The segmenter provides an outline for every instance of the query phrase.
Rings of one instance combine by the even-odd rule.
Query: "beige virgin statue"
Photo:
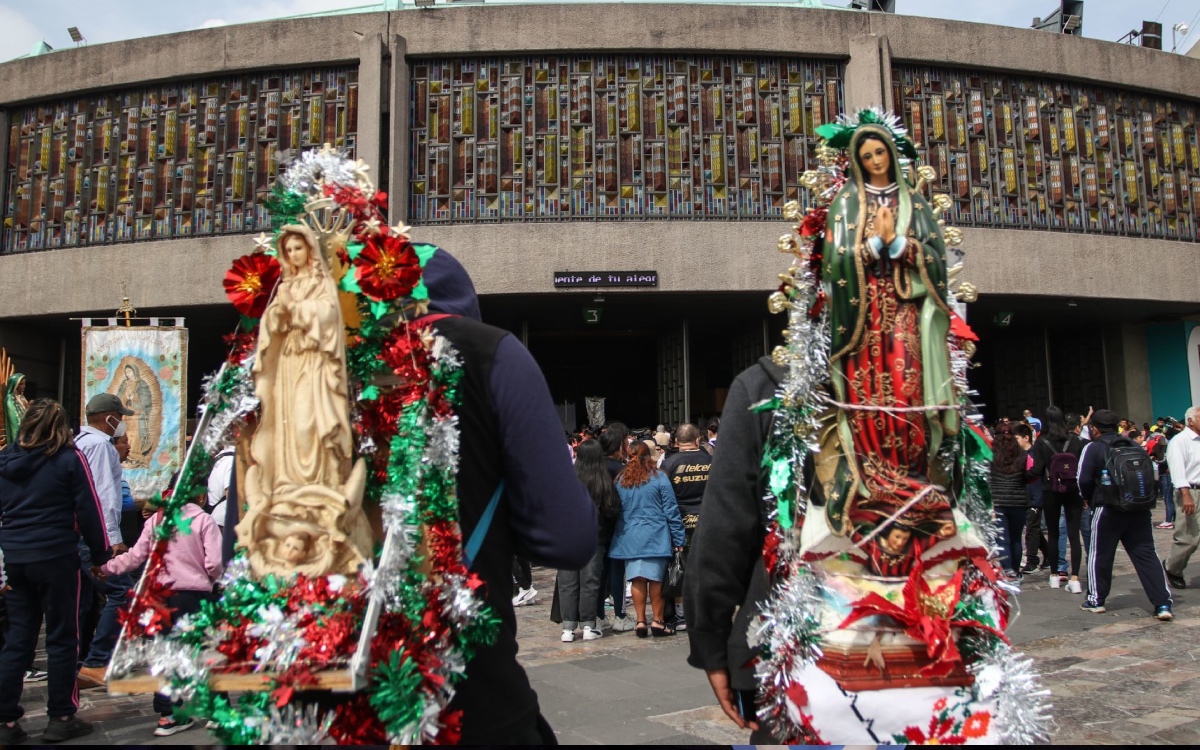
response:
[[[250,444],[251,465],[246,474],[244,495],[249,510],[237,527],[238,543],[247,548],[252,569],[258,575],[354,573],[372,555],[374,538],[361,505],[367,470],[362,459],[353,463],[343,320],[335,285],[314,232],[305,225],[286,225],[278,238],[278,257],[282,270],[281,280],[263,315],[252,374],[261,409],[259,424]]]

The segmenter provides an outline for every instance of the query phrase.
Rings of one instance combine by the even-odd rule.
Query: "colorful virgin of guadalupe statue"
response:
[[[278,254],[283,276],[262,318],[253,370],[254,387],[262,406],[260,420],[251,443],[252,466],[247,470],[245,496],[249,510],[238,526],[238,538],[246,545],[254,573],[323,575],[333,573],[352,573],[372,555],[374,539],[361,505],[367,471],[363,459],[353,462],[343,320],[335,285],[314,232],[306,225],[286,225],[278,237]]]
[[[788,330],[772,358],[786,369],[775,398],[755,407],[774,414],[764,457],[768,527],[763,556],[773,587],[751,636],[759,644],[760,717],[782,744],[1026,743],[1046,740],[1046,718],[1036,674],[1008,645],[1009,594],[1016,590],[992,562],[992,513],[987,494],[989,448],[983,435],[962,420],[971,410],[965,371],[974,336],[953,306],[974,294],[967,284],[952,292],[950,282],[962,267],[947,268],[946,237],[961,242],[958,230],[943,230],[936,215],[950,203],[945,195],[926,202],[918,186],[930,178],[924,167],[913,176],[906,167],[918,156],[897,119],[875,109],[819,127],[821,169],[803,176],[818,201],[802,218],[797,204],[787,208],[801,237],[782,236],[778,248],[796,257],[769,307],[789,311]]]
[[[938,222],[925,198],[911,189],[900,170],[901,156],[915,158],[916,152],[906,138],[898,139],[881,123],[856,127],[845,146],[850,156],[850,176],[828,209],[823,275],[830,308],[830,378],[837,409],[835,429],[828,434],[821,451],[829,529],[864,546],[876,575],[906,576],[922,550],[956,533],[949,499],[951,480],[937,454],[959,431],[958,398],[954,390],[946,341],[950,325],[945,248]]]

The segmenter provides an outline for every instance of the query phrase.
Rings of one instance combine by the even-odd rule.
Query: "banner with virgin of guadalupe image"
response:
[[[92,397],[105,392],[116,395],[135,415],[124,417],[131,450],[122,464],[124,476],[135,498],[148,498],[166,489],[173,474],[182,464],[185,442],[187,392],[187,328],[178,327],[146,326],[140,327],[83,327],[81,410]]]

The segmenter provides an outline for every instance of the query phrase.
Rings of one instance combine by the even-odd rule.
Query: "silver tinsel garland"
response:
[[[322,713],[317,704],[309,704],[301,708],[290,703],[282,708],[272,706],[268,717],[260,723],[259,744],[293,746],[334,744],[328,734],[335,717],[333,712]]]
[[[288,191],[311,197],[323,197],[323,185],[328,184],[359,187],[369,200],[374,195],[375,189],[368,178],[362,161],[351,161],[342,150],[327,147],[305,151],[294,161],[290,164],[285,172],[277,178],[276,184]]]
[[[995,700],[996,708],[993,720],[998,732],[1000,744],[1008,745],[1048,744],[1054,727],[1052,707],[1048,701],[1051,692],[1045,688],[1030,658],[1018,653],[997,639],[995,648],[967,668],[977,678],[972,689],[977,701]]]
[[[254,361],[254,354],[250,354],[240,365],[225,365],[234,369],[232,375],[234,387],[229,393],[222,393],[217,387],[224,369],[208,376],[203,380],[201,404],[212,413],[207,431],[199,437],[208,455],[215,456],[232,444],[236,431],[244,422],[247,416],[257,410],[259,403],[250,374]]]

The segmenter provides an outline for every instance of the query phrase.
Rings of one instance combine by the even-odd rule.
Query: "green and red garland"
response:
[[[330,262],[340,294],[353,303],[359,319],[347,321],[347,365],[354,405],[351,414],[358,452],[370,466],[366,502],[380,505],[387,538],[374,564],[357,576],[255,577],[241,554],[229,563],[219,598],[192,615],[174,619],[166,601],[172,592],[161,582],[166,551],[174,535],[191,533],[180,511],[203,492],[216,455],[253,424],[257,407],[251,376],[259,321],[281,276],[271,234],[259,234],[257,251],[236,260],[223,281],[228,297],[243,318],[238,330],[228,336],[229,354],[224,367],[204,384],[209,429],[197,435],[175,487],[153,502],[163,513],[143,580],[122,619],[123,637],[111,667],[110,680],[145,669],[169,684],[168,693],[184,701],[179,714],[211,720],[220,741],[233,744],[315,744],[331,738],[341,744],[453,744],[460,736],[461,716],[447,708],[474,652],[493,641],[499,621],[483,601],[480,580],[464,564],[456,494],[459,438],[456,413],[463,371],[456,350],[419,320],[429,301],[421,271],[437,248],[412,242],[405,226],[388,227],[382,213],[387,197],[372,187],[363,165],[328,148],[304,153],[277,181],[268,204],[275,227],[304,220],[312,211],[342,215],[346,228]],[[380,612],[369,646],[368,688],[315,704],[303,692],[319,686],[323,672],[349,668],[372,602]],[[269,678],[268,689],[231,696],[211,689],[208,678],[221,673],[261,673]]]

